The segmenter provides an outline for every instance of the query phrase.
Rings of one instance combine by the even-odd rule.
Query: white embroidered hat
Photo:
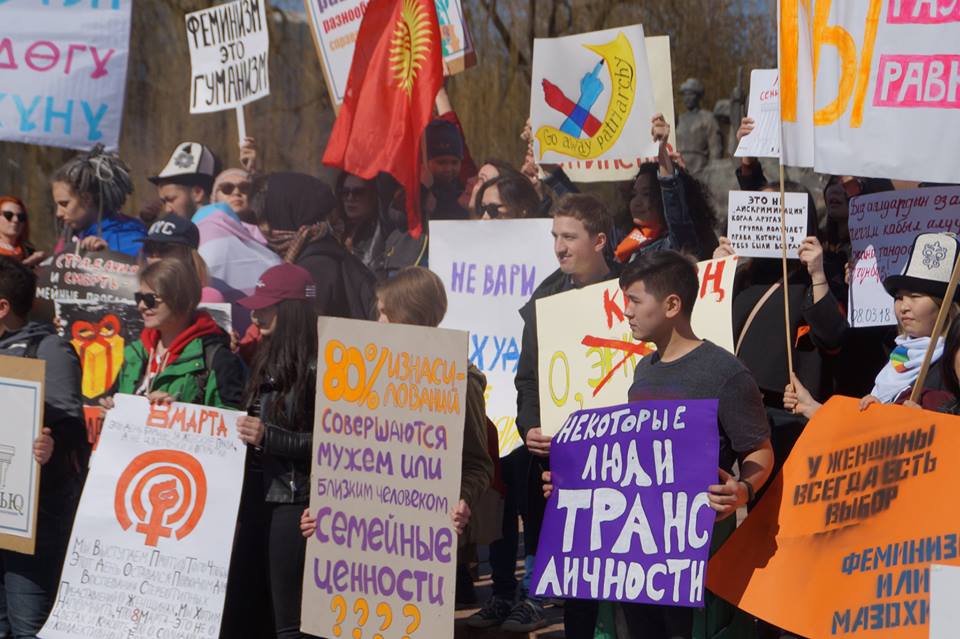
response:
[[[924,293],[941,299],[945,296],[955,262],[960,254],[960,241],[953,233],[922,233],[915,238],[908,260],[901,274],[888,276],[883,282],[883,286],[891,296],[895,296],[898,290]],[[959,286],[953,299],[957,300],[960,295]]]

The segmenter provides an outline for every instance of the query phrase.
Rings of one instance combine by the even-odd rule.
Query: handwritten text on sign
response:
[[[744,257],[781,258],[783,244],[782,240],[780,194],[772,192],[730,191],[728,203],[728,228],[727,235],[737,255]],[[786,193],[785,221],[787,240],[787,258],[797,259],[800,246],[807,234],[807,218],[808,196],[803,193]]]
[[[654,344],[637,342],[633,337],[625,313],[626,301],[616,279],[537,300],[541,429],[547,434],[555,433],[573,410],[614,405],[626,399],[638,359],[654,351]],[[733,352],[732,320],[732,295],[737,256],[701,262],[698,267],[700,287],[692,318],[695,334]]]
[[[0,23],[11,26],[0,39],[0,71],[4,76],[3,90],[0,94],[0,140],[84,149],[98,142],[115,149],[119,143],[129,45],[129,35],[132,0],[38,2],[0,2]]]
[[[746,520],[710,560],[708,589],[748,612],[799,635],[809,637],[882,637],[886,639],[927,639],[929,617],[930,563],[960,565],[960,512],[943,506],[941,496],[960,481],[960,417],[896,406],[875,406],[861,412],[855,399],[834,396],[808,423],[779,475]],[[803,581],[791,578],[803,573]]]
[[[455,331],[331,318],[319,319],[319,355],[311,503],[309,508],[318,521],[315,536],[308,540],[303,593],[303,630],[319,636],[340,636],[346,627],[360,633],[376,630],[386,639],[451,636],[453,631],[453,599],[457,541],[449,516],[459,499],[467,369],[467,333]],[[347,610],[365,613],[346,621]]]
[[[190,113],[208,113],[237,107],[269,95],[269,71],[268,67],[269,41],[266,13],[266,0],[235,0],[235,1],[187,14],[186,19],[187,39],[192,66]]]
[[[107,414],[78,509],[54,607],[40,635],[50,639],[148,639],[175,629],[189,636],[217,636],[220,628],[246,451],[234,428],[240,413],[191,404],[150,405],[145,398],[117,394],[115,407]]]
[[[551,464],[554,493],[548,502],[532,580],[537,595],[689,606],[702,606],[705,574],[714,517],[707,498],[707,487],[716,481],[719,440],[716,427],[717,400],[640,402],[607,408],[579,411],[571,414],[551,443]]]

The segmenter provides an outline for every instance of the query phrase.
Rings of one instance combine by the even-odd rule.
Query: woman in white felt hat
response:
[[[952,270],[960,252],[960,240],[952,233],[924,233],[916,237],[908,260],[901,274],[888,276],[883,282],[884,288],[895,300],[894,308],[900,331],[888,362],[878,374],[872,392],[860,400],[862,410],[875,403],[902,403],[908,399],[919,375],[924,357],[931,340],[937,317],[945,297]],[[940,358],[944,350],[944,336],[951,323],[960,313],[960,286],[951,301],[948,320],[938,338],[923,389],[940,390],[943,386],[941,366],[933,366]],[[788,386],[784,395],[784,408],[811,417],[820,406],[801,385]]]

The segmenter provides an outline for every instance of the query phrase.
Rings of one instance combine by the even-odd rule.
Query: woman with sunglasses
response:
[[[216,178],[213,187],[213,194],[212,203],[221,203],[226,204],[245,222],[252,223],[254,219],[250,209],[250,198],[253,188],[251,177],[246,170],[234,168],[223,170]]]
[[[487,181],[479,188],[476,199],[477,203],[471,218],[484,220],[495,219],[516,219],[536,216],[539,210],[541,199],[536,190],[527,178],[520,175],[504,174]]]
[[[123,363],[116,386],[117,393],[144,395],[156,402],[183,402],[225,408],[241,407],[245,377],[244,367],[238,357],[230,351],[230,337],[219,327],[208,313],[197,309],[201,296],[201,286],[195,270],[181,259],[161,259],[142,268],[139,277],[140,285],[134,299],[145,326],[139,339],[125,347]]]
[[[339,218],[334,225],[344,247],[358,258],[372,271],[377,272],[382,269],[385,244],[385,238],[379,218],[380,206],[375,180],[366,180],[343,171],[338,178],[336,185],[338,205],[336,213]]]
[[[246,405],[259,408],[238,419],[237,429],[241,439],[258,452],[263,480],[264,530],[269,571],[269,586],[276,637],[282,639],[308,637],[300,631],[300,619],[305,540],[298,533],[300,516],[309,501],[311,458],[316,384],[317,332],[316,286],[309,272],[295,264],[285,263],[270,268],[262,274],[255,293],[240,300],[240,304],[248,309],[263,338],[254,360],[246,394]],[[244,522],[241,517],[240,526],[257,526],[256,521]]]
[[[1,196],[0,201],[0,254],[11,257],[27,266],[34,266],[44,259],[45,255],[42,251],[37,253],[29,242],[29,228],[27,211],[22,201],[12,196]]]

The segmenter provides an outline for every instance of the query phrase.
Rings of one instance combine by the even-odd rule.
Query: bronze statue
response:
[[[717,122],[713,114],[700,108],[704,93],[704,87],[700,79],[690,78],[681,85],[680,92],[686,111],[679,116],[677,128],[677,139],[679,150],[690,173],[695,176],[702,172],[711,159],[718,159],[722,157],[723,146],[721,133]]]

